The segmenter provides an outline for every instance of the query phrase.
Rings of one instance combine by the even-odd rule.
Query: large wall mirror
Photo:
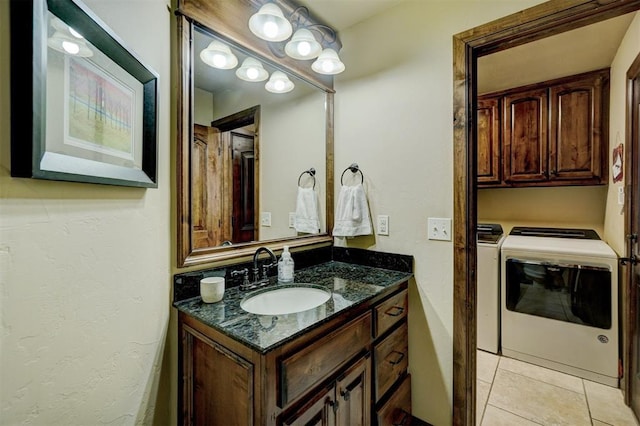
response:
[[[191,1],[180,2],[178,14],[180,89],[177,157],[178,199],[178,267],[226,260],[252,254],[259,245],[267,245],[276,251],[286,244],[292,247],[331,242],[328,230],[332,228],[333,182],[333,89],[323,79],[315,81],[271,54],[272,48],[265,50],[260,41],[244,35],[245,28],[229,27],[216,19],[218,0],[209,0],[212,10],[190,9]],[[291,226],[300,188],[312,189],[318,207],[318,230],[301,230]],[[254,73],[257,60],[268,76],[262,81],[247,81],[242,74],[244,64],[251,64]],[[212,63],[218,59],[208,49],[229,51],[232,63],[228,66]],[[250,5],[245,5],[247,14],[251,11]]]

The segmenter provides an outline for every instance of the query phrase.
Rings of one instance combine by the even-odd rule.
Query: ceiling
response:
[[[310,10],[312,15],[339,31],[340,31],[379,13],[400,3],[408,0],[296,0],[299,4],[305,6]]]

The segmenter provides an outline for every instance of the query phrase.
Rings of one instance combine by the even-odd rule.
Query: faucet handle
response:
[[[231,276],[234,277],[239,275],[243,275],[243,281],[242,286],[247,288],[250,284],[249,277],[249,272],[247,268],[242,268],[244,269],[233,271],[231,272]]]
[[[268,279],[268,271],[273,267],[277,265],[277,263],[270,263],[268,264],[263,264],[262,267],[262,279]]]

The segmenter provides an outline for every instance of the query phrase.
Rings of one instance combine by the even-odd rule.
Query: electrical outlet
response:
[[[434,240],[451,241],[451,218],[428,218],[428,240]]]
[[[288,224],[289,228],[294,228],[295,226],[295,216],[296,216],[295,212],[289,212],[288,220]]]
[[[380,235],[389,235],[389,216],[387,215],[378,215],[377,218],[377,234]]]
[[[271,212],[262,212],[261,215],[261,225],[270,227],[271,225]]]
[[[624,186],[620,186],[619,188],[618,186],[618,205],[624,205],[625,199],[625,190]]]

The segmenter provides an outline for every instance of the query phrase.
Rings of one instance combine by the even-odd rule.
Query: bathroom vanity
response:
[[[407,285],[413,273],[332,260],[296,271],[296,283],[312,283],[331,291],[331,299],[318,307],[298,313],[281,315],[256,315],[243,311],[239,303],[249,294],[236,287],[228,289],[222,302],[205,305],[198,296],[173,303],[179,312],[179,424],[290,425],[306,424],[369,425],[409,424],[411,420],[411,395],[408,368]]]

